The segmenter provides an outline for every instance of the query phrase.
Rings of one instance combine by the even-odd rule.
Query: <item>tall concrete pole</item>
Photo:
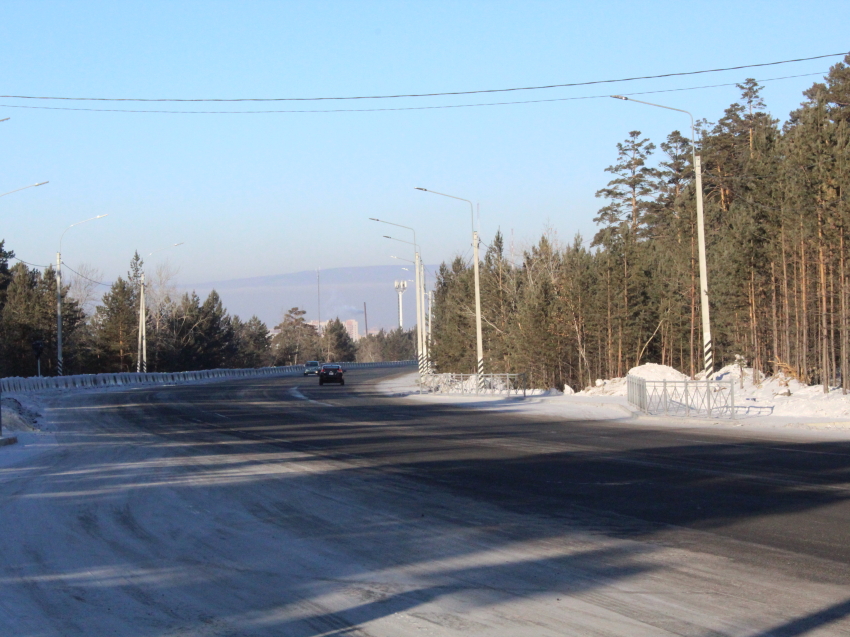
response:
[[[710,315],[707,276],[707,268],[703,200],[701,156],[694,154],[693,159],[696,174],[695,185],[697,192],[697,204],[698,250],[700,281],[700,299],[703,339],[704,371],[706,380],[714,372],[713,345],[710,323]]]
[[[479,260],[479,239],[477,231],[473,231],[473,245],[474,267],[475,291],[476,329],[477,363],[477,386],[479,390],[483,388],[483,376],[484,372],[483,355],[483,344],[480,289]]]
[[[57,375],[62,376],[63,372],[62,332],[62,290],[61,267],[61,251],[57,253],[57,273],[56,277],[57,287]]]
[[[146,373],[147,369],[146,362],[146,319],[145,282],[145,275],[142,271],[140,283],[140,301],[138,339],[137,372]]]
[[[420,377],[424,374],[425,355],[424,346],[424,322],[423,320],[424,310],[422,294],[423,283],[421,269],[421,258],[418,249],[415,253],[415,284],[416,306],[417,322],[416,326],[417,346],[417,358]]]

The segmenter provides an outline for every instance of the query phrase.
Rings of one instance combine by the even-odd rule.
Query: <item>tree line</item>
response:
[[[848,390],[850,380],[844,372],[850,363],[850,267],[848,251],[850,219],[850,55],[804,93],[802,103],[782,125],[767,112],[757,81],[750,79],[738,85],[742,96],[714,123],[698,121],[696,145],[702,160],[710,308],[716,361],[723,364],[743,355],[758,372],[784,372],[806,382]],[[616,161],[605,170],[613,177],[596,195],[606,203],[594,219],[600,228],[588,246],[580,235],[564,246],[551,231],[519,255],[507,254],[501,233],[488,245],[481,267],[482,305],[487,371],[528,373],[536,385],[586,387],[597,378],[621,377],[633,366],[649,361],[670,365],[693,376],[702,368],[694,175],[690,139],[673,130],[658,146],[634,130],[617,147]],[[435,294],[432,358],[438,370],[473,372],[475,363],[472,267],[459,258],[439,269]]]
[[[328,323],[321,332],[304,321],[305,312],[296,307],[288,311],[273,336],[264,322],[255,316],[246,321],[228,313],[215,289],[203,300],[194,292],[178,295],[166,276],[146,286],[147,371],[158,372],[188,371],[222,368],[252,368],[276,365],[296,365],[312,359],[327,362],[403,360],[415,358],[412,333],[399,330],[369,335],[355,343],[338,318]],[[138,359],[138,340],[143,261],[136,253],[126,277],[119,277],[92,309],[88,309],[92,286],[61,286],[64,374],[136,371]],[[0,376],[34,376],[37,372],[36,350],[40,351],[42,375],[56,375],[57,349],[57,275],[52,266],[41,270],[16,261],[15,254],[0,240]]]

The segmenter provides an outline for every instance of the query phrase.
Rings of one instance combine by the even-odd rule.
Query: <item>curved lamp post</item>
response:
[[[684,113],[690,117],[691,127],[692,155],[695,173],[698,242],[698,250],[700,281],[700,295],[701,317],[703,337],[704,371],[706,380],[714,370],[713,349],[710,322],[705,240],[701,159],[695,152],[695,131],[693,115],[688,111],[618,95],[613,95],[610,97],[626,101],[631,101],[651,106]]]
[[[474,206],[470,200],[443,193],[438,192],[424,188],[418,187],[414,189],[466,202],[470,205],[472,232],[472,240],[474,264],[475,303],[476,319],[476,343],[477,363],[476,370],[477,380],[476,387],[480,390],[483,386],[484,363],[483,356],[483,346],[480,289],[479,258],[479,237],[474,225]]]
[[[421,375],[428,372],[429,364],[427,348],[424,327],[424,304],[425,282],[420,250],[416,238],[416,233],[414,228],[391,222],[374,218],[370,218],[370,220],[402,228],[411,231],[413,235],[414,257],[415,272],[416,302],[417,351],[419,371]],[[394,238],[385,236],[385,238]]]
[[[417,354],[420,377],[427,372],[427,354],[424,335],[424,276],[419,248],[415,242],[411,242],[384,235],[384,238],[401,242],[414,246],[415,290],[416,308]]]

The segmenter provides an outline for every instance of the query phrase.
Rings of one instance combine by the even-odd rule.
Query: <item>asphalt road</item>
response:
[[[349,371],[346,386],[319,386],[314,378],[253,380],[53,397],[47,416],[59,425],[58,446],[26,463],[0,471],[0,635],[712,635],[850,635],[850,443],[787,439],[741,432],[663,428],[624,422],[576,422],[415,402],[381,395],[374,383],[396,370]]]

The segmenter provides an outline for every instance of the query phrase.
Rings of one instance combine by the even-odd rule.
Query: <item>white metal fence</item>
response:
[[[695,417],[724,417],[735,418],[734,380],[714,380],[652,381],[633,375],[627,375],[627,392],[628,402],[646,414],[657,415]]]
[[[527,386],[525,374],[465,374],[441,373],[439,374],[423,374],[421,378],[421,390],[436,393],[463,394],[516,395],[526,395]]]

